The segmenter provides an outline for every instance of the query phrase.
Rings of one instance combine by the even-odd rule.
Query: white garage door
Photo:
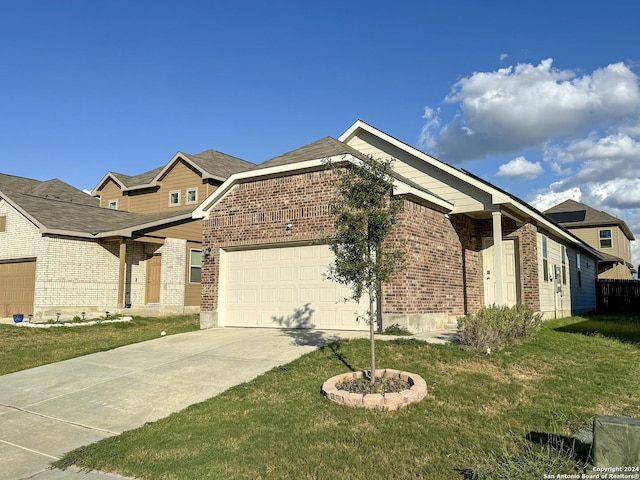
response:
[[[219,313],[222,326],[245,326],[364,330],[369,328],[365,321],[357,319],[357,314],[363,315],[369,300],[364,298],[359,306],[353,302],[343,302],[350,294],[350,289],[324,278],[328,265],[333,261],[333,254],[326,245],[313,245],[223,252],[221,256],[220,303]]]

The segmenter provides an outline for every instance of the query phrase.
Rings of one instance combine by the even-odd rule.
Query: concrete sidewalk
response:
[[[227,328],[205,330],[170,336],[10,374],[0,377],[0,480],[31,479],[41,480],[66,479],[105,480],[123,477],[97,472],[86,473],[70,469],[63,471],[49,469],[49,464],[71,450],[159,419],[216,395],[235,385],[252,379],[274,367],[290,362],[322,345],[340,338],[359,338],[367,336],[367,332],[339,331],[329,332]],[[418,335],[414,338],[440,343],[450,340],[453,331]],[[381,340],[398,337],[380,336]]]

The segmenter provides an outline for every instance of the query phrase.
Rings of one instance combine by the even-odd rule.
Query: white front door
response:
[[[503,285],[499,286],[496,281],[495,266],[495,259],[493,238],[483,238],[484,289],[485,299],[485,305],[489,306],[495,303],[497,288],[502,288],[504,304],[508,306],[518,305],[519,281],[517,255],[515,240],[511,239],[503,239],[502,245],[503,251]]]

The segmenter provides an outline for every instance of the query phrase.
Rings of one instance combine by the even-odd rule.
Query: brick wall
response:
[[[202,299],[201,312],[214,312],[218,307],[219,248],[311,241],[328,237],[334,232],[334,218],[329,213],[328,204],[334,192],[335,174],[330,171],[317,171],[281,178],[259,180],[235,186],[213,209],[204,223],[204,248],[211,247],[211,258],[203,260]],[[451,220],[432,210],[405,200],[405,208],[399,219],[394,242],[406,243],[408,250],[406,267],[394,276],[393,284],[383,287],[383,314],[399,316],[433,314],[444,315],[445,321],[452,316],[476,310],[482,305],[483,286],[482,281],[482,254],[478,247],[477,221],[463,215],[452,215]],[[293,226],[289,231],[284,227],[291,222]]]
[[[38,253],[34,305],[34,315],[38,318],[44,315],[52,315],[57,311],[78,315],[83,311],[94,309],[114,309],[117,305],[118,271],[118,242],[101,243],[95,241],[55,236],[44,236]],[[76,311],[71,311],[74,307]]]
[[[332,185],[336,182],[335,173],[324,170],[287,177],[259,180],[254,182],[236,185],[232,191],[211,211],[208,219],[204,221],[204,237],[203,248],[211,247],[211,258],[203,260],[202,275],[202,311],[216,311],[218,302],[219,252],[220,247],[229,247],[315,240],[332,235],[334,219],[329,213],[328,203],[334,193]],[[288,223],[292,223],[292,227],[289,231],[284,227]]]
[[[468,310],[476,311],[482,301],[481,254],[477,250],[473,236],[476,226],[473,220],[461,215],[455,215],[448,219],[444,214],[405,200],[403,211],[395,228],[397,240],[405,245],[405,265],[394,274],[391,282],[383,286],[383,314],[428,314],[437,313],[449,316],[462,315]]]
[[[185,287],[186,255],[186,247],[187,241],[182,239],[166,238],[164,244],[159,250],[162,256],[161,269],[160,304],[162,313],[169,313],[173,311],[181,311],[184,305]]]
[[[41,243],[41,236],[37,227],[18,212],[10,205],[6,203],[3,199],[0,199],[0,216],[6,216],[6,227],[4,232],[0,232],[0,260],[4,260],[36,257],[39,244]]]

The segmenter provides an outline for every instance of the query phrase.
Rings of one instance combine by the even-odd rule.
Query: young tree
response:
[[[335,215],[335,236],[330,239],[330,248],[335,255],[335,261],[329,268],[327,277],[341,284],[351,286],[351,299],[358,302],[366,295],[369,300],[369,308],[365,318],[370,328],[371,356],[371,382],[375,383],[375,349],[374,332],[375,320],[381,316],[376,307],[381,290],[381,284],[389,279],[395,268],[402,262],[404,252],[398,247],[391,247],[385,240],[391,232],[398,215],[402,208],[402,201],[393,195],[392,160],[380,160],[370,156],[355,163],[334,163],[330,165],[338,176],[337,194],[331,205],[331,213]]]

